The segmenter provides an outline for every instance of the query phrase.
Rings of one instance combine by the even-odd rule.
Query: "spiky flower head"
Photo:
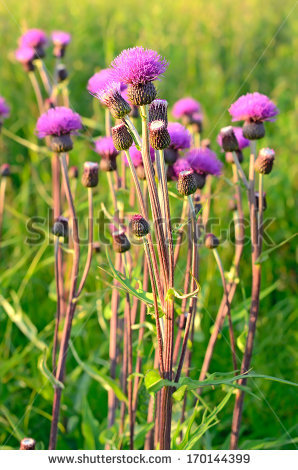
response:
[[[7,177],[11,175],[11,171],[10,166],[8,163],[3,163],[0,167],[0,176],[3,177]]]
[[[133,162],[134,167],[136,167],[136,168],[141,165],[143,165],[142,155],[140,150],[138,150],[134,143],[129,150],[132,162]],[[151,147],[150,146],[150,151],[151,161],[154,162],[155,158],[155,153],[153,148]],[[125,156],[125,161],[127,166],[128,166],[128,162]]]
[[[112,232],[113,243],[113,248],[115,252],[119,253],[123,253],[129,250],[131,246],[131,245],[123,229],[119,229],[121,230],[116,230]]]
[[[178,177],[177,188],[178,192],[182,195],[184,196],[188,196],[194,193],[197,189],[197,184],[195,174],[193,170],[189,170],[185,170],[180,172]]]
[[[168,66],[168,62],[155,51],[150,49],[145,49],[142,47],[135,47],[133,48],[125,49],[114,59],[111,65],[115,72],[118,81],[131,85],[136,85],[145,84],[153,81],[159,78],[164,73]]]
[[[39,138],[43,138],[50,135],[53,136],[60,136],[69,134],[73,133],[82,128],[82,124],[81,117],[76,113],[70,109],[62,106],[61,107],[57,106],[59,107],[51,108],[46,112],[40,116],[37,122],[36,127],[37,134]]]
[[[35,49],[46,45],[48,41],[45,32],[40,29],[35,28],[27,30],[20,38],[19,41],[19,45],[22,46],[30,47],[35,48]]]
[[[133,143],[133,139],[125,124],[124,123],[120,123],[119,125],[113,127],[112,130],[112,137],[115,148],[120,151],[123,150],[127,150],[131,147]]]
[[[200,117],[201,115],[201,107],[199,102],[194,99],[190,97],[186,97],[179,100],[174,104],[172,112],[173,116],[177,119],[179,119],[183,117],[184,116],[190,116],[194,114],[195,113],[199,113]]]
[[[151,104],[149,108],[149,112],[148,117],[149,123],[150,123],[154,121],[163,121],[167,127],[168,122],[167,113],[168,106],[168,102],[165,100],[159,99],[155,99]]]
[[[136,237],[140,238],[145,236],[149,233],[150,229],[149,223],[147,221],[141,214],[135,214],[131,219],[129,225],[129,227],[131,231]]]
[[[69,44],[71,40],[71,36],[69,33],[62,31],[54,31],[51,36],[52,41],[54,45],[54,49],[53,53],[55,57],[60,58],[64,56],[67,45]]]
[[[267,148],[262,148],[259,152],[257,159],[256,159],[254,167],[255,167],[255,171],[261,174],[267,174],[271,173],[272,170],[275,157],[275,153],[273,149]]]
[[[68,219],[62,216],[59,216],[59,217],[55,219],[52,231],[53,234],[58,237],[62,237],[67,238],[68,236]]]
[[[169,122],[168,127],[168,131],[170,135],[171,140],[170,147],[171,148],[175,150],[181,150],[190,148],[191,144],[191,136],[188,130],[181,124],[177,122]]]
[[[85,162],[84,165],[83,169],[82,182],[83,186],[88,187],[88,188],[97,186],[98,182],[98,163],[94,162]]]
[[[214,249],[218,247],[219,243],[219,239],[213,234],[211,233],[209,233],[205,235],[205,244],[206,248],[210,249]]]
[[[154,149],[161,150],[166,148],[170,145],[171,141],[170,135],[167,129],[166,124],[165,122],[161,120],[157,120],[150,123],[149,128],[149,140],[150,144]]]
[[[183,158],[178,158],[174,164],[168,167],[168,173],[167,175],[169,180],[177,181],[180,173],[183,171],[191,170],[192,169],[187,159]]]
[[[249,146],[249,140],[244,137],[242,128],[237,126],[233,126],[232,128],[235,136],[237,140],[239,150],[241,150]],[[221,132],[220,132],[217,138],[217,140],[218,144],[222,147],[222,137]],[[224,151],[223,147],[221,151]]]
[[[5,118],[9,117],[10,113],[10,108],[6,102],[5,98],[0,96],[0,123],[2,123]]]
[[[22,46],[16,50],[15,53],[16,60],[22,64],[25,70],[26,71],[30,71],[34,70],[33,59],[34,61],[35,55],[35,51],[32,47]]]
[[[107,159],[115,159],[119,153],[117,149],[115,148],[112,137],[102,137],[96,140],[95,141],[95,150],[102,158]]]
[[[222,147],[225,152],[232,152],[238,150],[239,150],[239,146],[238,141],[235,134],[232,126],[228,126],[221,129],[219,134],[218,137],[218,141]]]
[[[279,111],[275,105],[266,95],[256,92],[252,93],[248,93],[242,96],[234,103],[230,106],[229,111],[232,117],[232,121],[249,121],[256,122],[271,121],[275,121],[275,117]]]
[[[222,167],[222,162],[217,159],[216,155],[213,151],[208,148],[196,148],[189,151],[185,156],[193,169],[197,172],[201,174],[206,174],[204,175],[210,174],[216,176],[220,176]]]
[[[120,82],[110,82],[98,92],[93,95],[104,105],[108,107],[113,117],[117,119],[121,119],[131,112],[131,108],[125,100],[121,94],[121,86]]]
[[[107,68],[101,70],[93,75],[89,80],[87,85],[87,89],[92,95],[96,95],[96,93],[99,93],[111,80],[111,69]]]

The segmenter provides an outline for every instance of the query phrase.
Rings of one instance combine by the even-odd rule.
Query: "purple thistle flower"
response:
[[[170,145],[169,147],[175,150],[180,150],[190,148],[191,144],[191,136],[189,132],[182,124],[175,122],[169,122],[168,127],[168,131],[170,135],[171,141]]]
[[[168,167],[168,178],[175,181],[178,181],[179,173],[183,171],[187,171],[191,169],[191,166],[186,158],[178,158],[176,162],[172,165]]]
[[[173,116],[177,119],[179,119],[185,115],[192,115],[195,113],[202,119],[201,107],[198,101],[190,97],[186,97],[179,100],[174,104],[172,112]]]
[[[109,159],[115,159],[119,152],[116,149],[114,145],[112,137],[102,137],[94,141],[95,145],[95,152],[99,154],[102,158]]]
[[[51,108],[46,112],[40,116],[37,122],[36,129],[39,138],[43,138],[49,135],[59,136],[69,134],[81,129],[82,126],[81,117],[70,109],[65,107],[54,107],[56,108]]]
[[[244,137],[243,135],[243,131],[241,127],[233,127],[233,130],[239,145],[239,150],[241,150],[244,148],[249,146],[249,140]],[[222,148],[222,136],[220,132],[217,137],[217,142]]]
[[[216,176],[220,176],[222,167],[223,166],[222,162],[217,159],[215,153],[208,148],[196,148],[189,151],[186,155],[186,157],[193,170],[201,174],[210,174]]]
[[[0,122],[5,118],[7,118],[9,116],[10,112],[10,108],[7,104],[5,99],[4,98],[0,96]]]
[[[35,50],[31,47],[22,46],[15,51],[15,56],[17,61],[24,64],[24,63],[28,63],[32,61],[34,59],[35,55]]]
[[[54,45],[65,46],[69,44],[71,40],[71,36],[69,33],[62,31],[53,31],[51,35],[51,38]]]
[[[134,85],[145,84],[153,81],[159,78],[164,73],[168,66],[168,62],[155,51],[150,49],[145,49],[142,47],[133,47],[135,48],[124,49],[114,60],[111,65],[114,70],[116,79],[122,83]]]
[[[19,45],[21,46],[25,46],[34,48],[38,48],[47,44],[47,37],[46,35],[42,30],[38,29],[31,29],[27,31],[20,37],[19,41]]]
[[[278,110],[274,103],[265,95],[256,92],[254,93],[248,93],[242,96],[235,102],[230,106],[229,111],[232,117],[232,121],[249,121],[256,122],[271,121],[275,121],[274,117],[278,114]]]
[[[143,164],[142,156],[141,151],[137,149],[137,148],[134,143],[130,148],[129,150],[132,161],[134,166],[137,167]],[[151,161],[154,162],[155,160],[155,153],[153,148],[151,147],[150,146],[150,151]],[[125,162],[128,167],[128,163],[126,155],[125,158]]]
[[[90,78],[88,82],[87,89],[90,93],[94,95],[98,93],[108,85],[111,81],[115,81],[113,74],[114,73],[113,69],[109,68],[105,68],[107,69],[103,69],[96,73]],[[120,85],[120,91],[122,91],[126,89],[126,85],[122,83]]]

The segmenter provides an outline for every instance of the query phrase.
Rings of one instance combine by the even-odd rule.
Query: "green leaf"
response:
[[[64,388],[64,384],[55,378],[48,368],[46,363],[48,354],[48,349],[44,351],[44,353],[39,357],[38,362],[38,367],[39,369],[45,377],[49,380],[53,387],[58,387],[63,389]]]
[[[98,448],[99,425],[98,421],[95,418],[90,407],[86,396],[84,396],[82,406],[82,422],[81,426],[82,430],[82,434],[84,438],[84,449],[88,449],[92,450]]]
[[[259,264],[262,263],[268,259],[269,257],[268,255],[270,254],[281,247],[285,244],[287,243],[298,235],[298,233],[296,233],[294,234],[285,240],[271,248],[265,251],[259,256],[255,262],[255,264]]]
[[[157,369],[153,369],[151,370],[150,370],[146,373],[144,382],[147,389],[149,393],[155,393],[160,390],[163,386],[171,385],[173,383],[167,380],[163,379],[162,379]]]
[[[102,385],[104,389],[108,391],[113,390],[115,394],[120,401],[124,401],[127,405],[128,401],[126,395],[122,391],[120,387],[118,386],[114,380],[109,377],[104,373],[96,368],[92,366],[87,364],[80,359],[77,352],[74,347],[72,342],[70,340],[69,345],[73,355],[76,361],[87,374]]]

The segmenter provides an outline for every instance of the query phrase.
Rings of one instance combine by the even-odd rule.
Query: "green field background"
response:
[[[216,143],[216,136],[220,128],[231,123],[227,108],[242,93],[257,91],[267,94],[278,106],[280,113],[275,123],[266,124],[267,133],[261,145],[275,148],[276,160],[272,175],[264,178],[268,202],[266,217],[273,219],[268,231],[275,246],[294,235],[296,222],[295,191],[297,187],[297,61],[298,39],[297,2],[272,0],[262,2],[255,0],[180,1],[176,0],[150,1],[123,0],[118,2],[58,0],[49,1],[0,1],[0,93],[11,105],[11,115],[4,126],[14,133],[33,142],[38,142],[33,130],[38,116],[30,83],[14,57],[18,37],[25,28],[39,27],[49,33],[57,28],[69,31],[73,36],[65,60],[71,78],[69,83],[71,106],[84,117],[97,119],[99,132],[103,123],[103,115],[86,90],[87,81],[95,71],[105,67],[122,49],[139,45],[158,50],[170,63],[164,78],[158,85],[159,96],[168,100],[170,108],[177,99],[188,95],[200,100],[205,114],[204,137],[210,137],[219,156],[223,158]],[[4,136],[0,141],[0,163],[8,161],[12,166],[14,173],[8,189],[6,214],[3,231],[4,246],[0,258],[0,294],[19,312],[28,317],[37,329],[39,339],[50,345],[55,311],[55,301],[53,277],[53,247],[37,248],[25,246],[26,218],[34,215],[47,216],[48,208],[41,186],[50,194],[51,186],[49,161]],[[17,448],[19,438],[29,434],[36,438],[40,449],[47,446],[50,421],[52,387],[41,370],[42,353],[36,342],[23,334],[0,305],[0,444],[8,448]],[[263,289],[253,368],[257,372],[294,381],[296,372],[295,343],[297,339],[295,239],[293,238],[270,254],[263,266]],[[246,396],[241,443],[242,448],[294,448],[297,437],[295,413],[296,389],[279,383],[257,380],[250,385],[256,397]],[[70,353],[62,414],[60,448],[103,448],[106,437],[106,390],[82,369]],[[103,282],[97,266],[105,263],[104,255],[94,260],[87,285],[90,296],[83,299],[74,324],[74,345],[82,361],[108,372],[108,347],[106,320],[109,316],[110,287]],[[196,337],[192,375],[197,378],[212,324],[222,293],[219,277],[211,255],[202,249],[201,262],[202,295],[200,302],[201,325]],[[239,336],[247,319],[247,310],[242,302],[250,296],[250,249],[247,245],[241,269],[241,282],[233,307]],[[227,448],[232,408],[232,399],[220,416],[220,423],[205,434],[200,443],[200,448]],[[212,205],[212,214],[221,218],[221,228],[227,228],[231,217],[226,208],[232,190],[225,178],[213,183],[215,195]],[[212,364],[212,371],[226,371],[231,369],[229,347],[224,341],[219,341]],[[96,158],[89,143],[79,138],[70,158],[80,167],[84,161]],[[212,409],[223,396],[223,390],[205,392],[204,398]],[[232,246],[227,242],[219,249],[227,269],[232,258]],[[96,200],[109,202],[105,179],[101,176]],[[78,187],[79,216],[86,217],[86,193]],[[176,288],[182,288],[184,262],[181,258],[176,281]],[[142,404],[139,419],[144,420],[148,395],[142,388]],[[50,74],[54,63],[50,53],[46,63]],[[144,368],[153,367],[149,358]],[[244,338],[238,337],[238,344],[240,348]],[[225,176],[230,176],[230,169],[226,167]],[[247,169],[248,154],[243,165]]]

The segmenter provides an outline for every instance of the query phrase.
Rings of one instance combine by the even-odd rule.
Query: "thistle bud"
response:
[[[167,113],[168,104],[166,100],[155,99],[151,104],[149,108],[149,113],[148,117],[149,123],[151,123],[155,121],[163,121],[167,127],[168,122]]]
[[[259,211],[259,192],[255,192],[255,199],[256,207],[256,211]],[[266,194],[267,193],[263,192],[263,210],[264,212],[267,208],[267,205]]]
[[[265,133],[265,128],[263,122],[259,121],[245,121],[242,129],[243,131],[243,136],[248,139],[251,140],[256,140],[264,137]]]
[[[197,189],[201,189],[205,186],[206,180],[206,174],[205,174],[194,172],[194,174],[197,186]]]
[[[116,231],[112,233],[113,241],[113,248],[115,252],[119,253],[123,253],[129,250],[131,246],[131,245],[123,230],[119,230],[121,231]]]
[[[256,160],[254,165],[255,171],[261,174],[267,174],[271,173],[272,170],[275,157],[275,153],[273,149],[268,148],[264,148],[259,151],[259,154]]]
[[[112,133],[113,143],[116,149],[120,151],[123,150],[127,150],[131,147],[133,143],[133,139],[125,124],[123,123],[122,123],[112,128]]]
[[[221,143],[222,147],[225,152],[231,152],[235,151],[239,149],[239,145],[232,126],[228,126],[223,128],[222,128],[220,132]]]
[[[100,170],[105,172],[116,171],[117,167],[116,158],[112,158],[106,159],[108,158],[101,158],[99,166]]]
[[[143,164],[141,164],[136,167],[136,171],[137,175],[140,180],[146,180],[146,177],[144,168]]]
[[[25,437],[27,438],[22,439],[20,443],[20,450],[35,450],[36,442],[34,439]]]
[[[226,162],[229,163],[233,164],[234,162],[234,160],[232,152],[226,152],[225,155]],[[235,153],[237,156],[239,163],[242,163],[243,161],[243,154],[241,150],[236,150]]]
[[[64,153],[70,151],[73,147],[73,143],[70,134],[64,134],[62,135],[52,135],[51,138],[51,148],[53,152],[58,153]]]
[[[1,165],[0,169],[0,173],[1,177],[7,177],[11,175],[11,171],[10,166],[8,163],[5,163]]]
[[[135,236],[139,238],[144,237],[149,233],[150,229],[149,223],[148,223],[146,219],[141,216],[143,215],[137,214],[132,217],[132,218],[130,222],[129,227],[131,231]]]
[[[205,237],[205,247],[209,249],[213,249],[217,248],[219,244],[219,240],[214,234],[210,233],[207,233]]]
[[[163,121],[159,120],[158,121],[154,121],[150,124],[149,129],[149,141],[152,148],[160,150],[167,148],[170,144],[171,140],[170,135],[166,127],[166,125]]]
[[[84,165],[82,178],[82,182],[83,186],[88,187],[93,187],[97,186],[98,182],[98,163],[92,162],[85,162]]]
[[[58,83],[61,83],[66,80],[68,76],[68,72],[65,65],[63,64],[59,64],[57,67],[57,73]]]
[[[78,171],[78,167],[76,166],[71,166],[69,169],[68,175],[70,179],[77,179],[78,177],[79,172]]]
[[[188,196],[196,192],[197,186],[197,180],[195,174],[193,170],[187,170],[179,173],[179,175],[177,185],[177,189],[180,194],[184,196]]]
[[[169,165],[172,165],[177,161],[178,157],[178,150],[170,148],[165,148],[164,152],[164,156],[165,162],[166,163]]]
[[[120,87],[120,83],[113,83],[108,86],[100,92],[95,95],[104,105],[108,107],[112,116],[116,119],[121,119],[127,115],[131,112],[131,108],[127,101],[123,97],[121,94]]]
[[[101,249],[100,243],[96,241],[94,242],[93,243],[92,248],[95,254],[96,253],[100,253]]]
[[[129,99],[129,100],[133,105],[140,106],[144,105],[149,104],[156,98],[157,92],[155,87],[153,83],[152,82],[148,82],[143,84],[142,83],[134,85],[129,85],[127,91],[127,95]]]
[[[67,238],[68,236],[68,219],[62,216],[58,216],[60,217],[56,218],[54,223],[52,231],[54,235],[58,237],[62,237]]]

